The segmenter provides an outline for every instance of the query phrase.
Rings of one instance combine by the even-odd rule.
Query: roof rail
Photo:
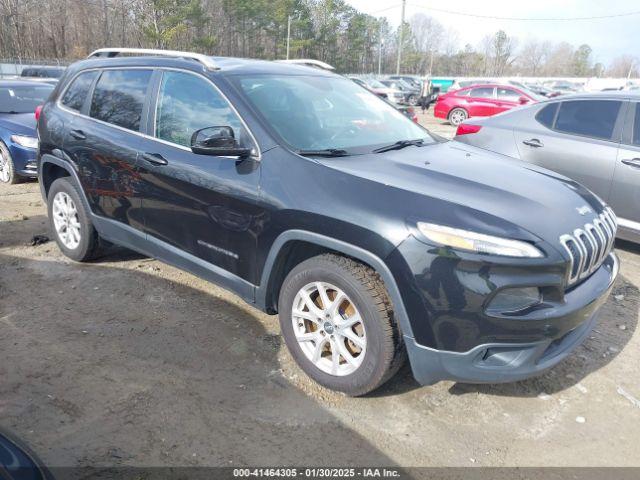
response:
[[[331,71],[331,70],[335,70],[335,67],[324,62],[314,59],[291,59],[287,60],[276,60],[279,62],[284,63],[297,64],[309,66]]]
[[[115,57],[122,54],[128,54],[140,56],[150,56],[154,55],[178,58],[185,58],[194,60],[200,63],[208,69],[213,70],[219,69],[211,57],[201,54],[196,53],[170,50],[134,48],[103,48],[94,51],[87,57],[90,58],[109,57],[107,58]]]

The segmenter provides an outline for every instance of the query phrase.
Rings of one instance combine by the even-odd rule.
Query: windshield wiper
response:
[[[373,150],[374,153],[381,153],[393,150],[399,150],[406,147],[411,146],[421,146],[425,143],[423,139],[416,139],[412,140],[401,140],[389,145],[378,148]]]
[[[350,155],[347,151],[343,149],[327,148],[329,149],[307,150],[301,150],[297,151],[298,154],[304,156],[315,156],[334,157],[338,157]]]

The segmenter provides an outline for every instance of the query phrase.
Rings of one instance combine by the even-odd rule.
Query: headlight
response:
[[[448,246],[457,249],[479,253],[515,257],[539,258],[544,256],[542,252],[534,246],[526,242],[487,235],[469,231],[433,224],[419,222],[417,225],[420,232],[428,239],[436,243]]]
[[[17,135],[11,135],[11,141],[17,144],[27,148],[38,149],[38,140],[36,137]]]

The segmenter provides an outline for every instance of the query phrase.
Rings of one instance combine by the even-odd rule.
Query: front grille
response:
[[[613,245],[617,228],[617,220],[612,208],[606,207],[601,214],[593,219],[591,223],[586,223],[583,228],[578,228],[569,234],[565,234],[560,237],[560,242],[569,255],[570,259],[568,285],[570,286],[587,277],[600,267]]]

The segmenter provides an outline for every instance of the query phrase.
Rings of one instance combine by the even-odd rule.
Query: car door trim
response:
[[[249,158],[255,161],[261,161],[262,157],[262,152],[259,144],[254,134],[233,104],[217,85],[209,78],[199,73],[188,70],[173,67],[133,66],[116,66],[112,67],[100,67],[84,69],[76,73],[67,84],[59,95],[55,103],[57,107],[66,112],[121,131],[129,133],[186,151],[191,152],[190,148],[152,136],[141,131],[132,130],[92,117],[86,113],[76,111],[69,108],[62,104],[61,100],[67,90],[73,82],[80,74],[91,71],[95,71],[102,72],[108,70],[149,70],[153,73],[164,70],[170,70],[195,75],[204,79],[211,84],[227,103],[238,117],[250,136],[256,148],[256,155]],[[150,103],[149,109],[155,106],[159,89],[149,91],[149,87],[156,87],[153,83],[154,75],[150,79],[147,92],[145,96],[145,101]],[[93,84],[87,96],[92,98],[94,89],[97,81],[95,79]],[[141,118],[140,127],[146,129],[147,125],[143,123]],[[156,94],[156,98],[151,101],[151,95]],[[222,157],[225,158],[235,158],[233,157]],[[101,73],[97,78],[101,77]]]

